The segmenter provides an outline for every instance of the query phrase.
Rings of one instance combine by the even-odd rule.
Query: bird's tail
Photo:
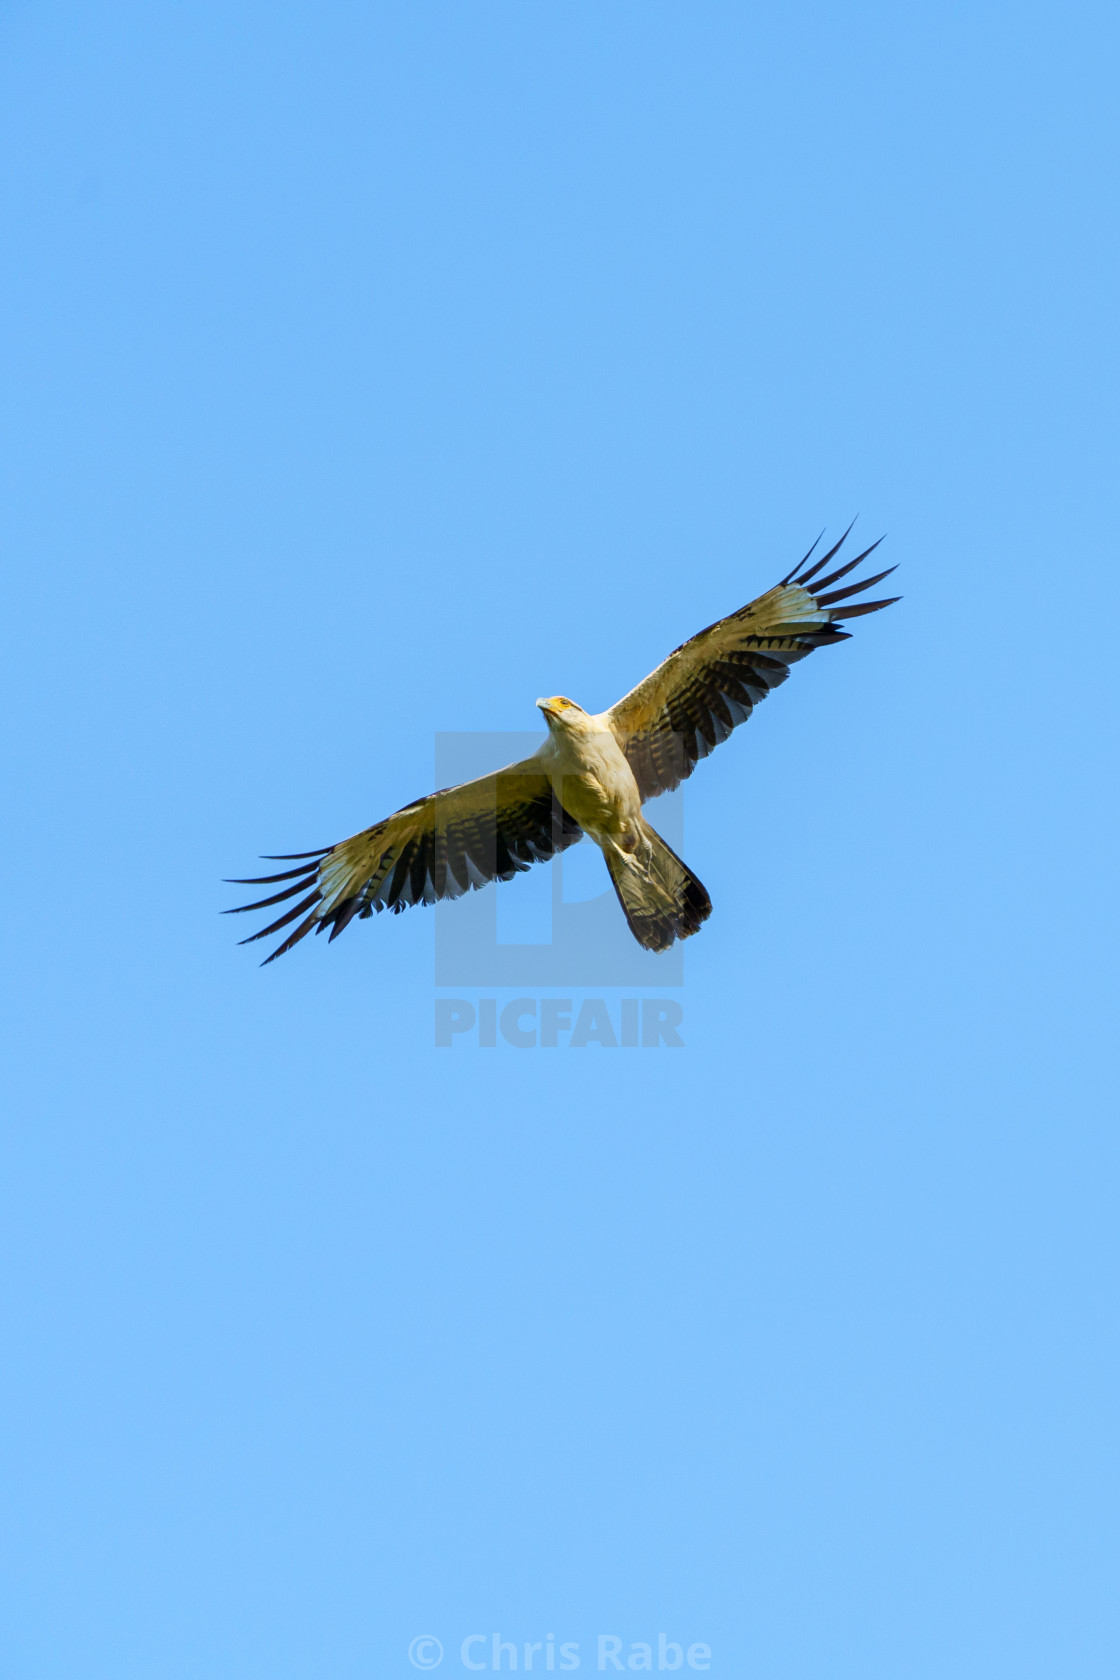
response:
[[[711,912],[711,903],[706,889],[649,824],[643,821],[641,841],[633,854],[609,849],[604,852],[613,885],[633,936],[645,949],[663,951],[679,939],[695,934]]]

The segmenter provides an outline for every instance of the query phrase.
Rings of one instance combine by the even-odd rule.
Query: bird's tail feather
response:
[[[685,938],[696,932],[711,912],[711,903],[706,889],[649,824],[643,822],[642,843],[633,855],[608,850],[604,853],[615,890],[633,936],[644,948],[654,951],[666,950],[678,938]]]

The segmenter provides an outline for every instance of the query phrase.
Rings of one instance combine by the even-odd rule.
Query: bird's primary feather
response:
[[[837,603],[879,583],[893,568],[824,597],[819,591],[854,568],[878,547],[878,543],[809,589],[808,580],[837,553],[844,538],[807,572],[796,569],[781,583],[745,607],[707,627],[678,648],[606,714],[635,775],[643,801],[677,787],[709,753],[751,715],[755,705],[789,677],[790,666],[818,648],[849,638],[837,621],[882,609],[898,597],[842,608]]]
[[[529,759],[482,778],[430,794],[359,834],[310,857],[303,869],[279,876],[253,878],[239,884],[268,884],[299,876],[288,890],[238,908],[237,912],[267,908],[312,887],[303,902],[242,943],[271,936],[308,910],[306,918],[265,961],[273,961],[311,931],[329,927],[331,941],[355,918],[386,909],[398,912],[414,904],[453,898],[495,880],[507,880],[580,840],[582,832],[555,799],[550,782],[539,764]]]

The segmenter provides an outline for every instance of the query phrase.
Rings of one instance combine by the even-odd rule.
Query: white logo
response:
[[[442,1662],[444,1653],[440,1640],[434,1636],[422,1635],[414,1638],[409,1645],[408,1652],[410,1662],[417,1668],[423,1670],[432,1670]]]

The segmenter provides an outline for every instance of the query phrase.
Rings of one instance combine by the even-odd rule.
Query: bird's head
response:
[[[542,712],[550,730],[556,727],[564,729],[578,728],[588,717],[582,707],[564,696],[554,696],[549,698],[540,698],[534,703]]]

